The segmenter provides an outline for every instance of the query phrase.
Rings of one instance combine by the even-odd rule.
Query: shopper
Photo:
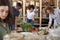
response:
[[[13,19],[12,13],[11,10],[12,9],[10,4],[9,0],[0,0],[0,40],[3,40],[3,36],[9,33],[10,33],[9,26],[9,25],[12,21],[9,20]]]
[[[27,15],[27,23],[32,23],[30,24],[34,25],[34,14],[35,16],[34,9],[34,5],[30,5],[28,6]]]
[[[10,29],[13,30],[17,30],[18,19],[19,15],[20,14],[19,9],[23,7],[22,6],[20,2],[19,4],[17,1],[16,6],[17,7],[13,7],[13,11],[14,19],[13,23],[9,26],[11,26]]]
[[[49,21],[48,28],[52,28],[51,27],[53,28],[57,28],[58,25],[60,25],[60,14],[59,16],[60,13],[56,13],[56,10],[52,9],[54,8],[48,7],[47,7],[45,11],[47,11],[45,12],[49,14]],[[53,26],[54,27],[52,27],[52,26]]]

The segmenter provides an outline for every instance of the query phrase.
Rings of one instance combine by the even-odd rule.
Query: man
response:
[[[13,9],[14,21],[11,25],[11,30],[17,30],[17,25],[18,19],[19,13],[20,15],[19,8],[20,10],[22,6],[21,3],[17,3],[15,8],[14,6]]]

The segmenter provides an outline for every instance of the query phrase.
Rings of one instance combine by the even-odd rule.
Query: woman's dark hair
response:
[[[22,4],[18,2],[17,2],[16,6],[22,7]]]
[[[46,14],[48,9],[51,13],[54,13],[54,9],[52,7],[48,7],[45,9],[45,12]]]
[[[29,5],[28,7],[29,11],[32,7],[33,10],[35,8],[34,5]]]
[[[0,0],[0,6],[8,6],[9,9],[8,16],[6,17],[7,18],[2,21],[9,23],[8,24],[12,23],[13,19],[13,16],[12,5],[11,5],[9,0]],[[1,17],[0,20],[1,22]]]

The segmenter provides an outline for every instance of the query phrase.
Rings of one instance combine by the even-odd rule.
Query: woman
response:
[[[10,6],[10,3],[9,0],[0,0],[0,40],[3,40],[3,36],[9,33],[10,31],[9,31],[9,24],[12,23],[12,20],[11,20],[12,19],[11,6]],[[11,21],[10,20],[11,20]]]
[[[35,16],[34,9],[34,5],[30,5],[28,6],[27,15],[27,22],[32,24],[33,25],[34,25],[34,21],[33,23],[34,19],[34,14]]]
[[[47,7],[45,11],[46,11],[46,13],[48,13],[49,14],[49,24],[48,24],[48,29],[52,27],[52,28],[57,28],[58,25],[60,25],[60,15],[59,15],[60,13],[56,13],[56,10],[54,10],[53,8],[49,7]],[[52,26],[53,26],[53,27]]]

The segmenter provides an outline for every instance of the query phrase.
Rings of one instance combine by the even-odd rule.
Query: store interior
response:
[[[46,30],[48,26],[48,23],[49,23],[49,14],[47,14],[45,13],[45,9],[46,7],[49,7],[49,6],[52,7],[53,9],[58,8],[59,6],[58,7],[59,3],[58,3],[60,0],[13,0],[11,1],[12,5],[14,7],[16,6],[16,4],[18,2],[22,4],[22,8],[19,10],[20,11],[19,17],[18,17],[18,24],[17,24],[18,30],[14,30],[11,32],[10,36],[12,39],[11,40],[17,40],[18,39],[18,40],[60,40],[60,38],[59,39],[57,37],[56,38],[55,37],[50,38],[51,37],[50,32],[53,35],[54,33],[53,31],[55,30],[59,30],[59,28],[58,29],[50,29],[50,31],[49,30],[47,32]],[[27,14],[26,10],[27,10],[30,3],[31,5],[34,5],[35,8],[34,10],[35,10],[35,16],[34,16],[34,26],[35,28],[31,29],[33,27],[27,23],[26,23],[26,19],[27,19],[26,14]],[[4,38],[7,38],[7,37],[10,38],[6,34]],[[56,34],[58,33],[58,31],[56,31]],[[30,30],[28,30],[29,27],[30,27]],[[19,37],[20,39],[18,39]],[[25,30],[25,29],[27,29]],[[19,36],[19,35],[21,35]],[[52,33],[53,32],[53,33]],[[16,38],[15,37],[16,37]],[[17,38],[18,37],[18,38]],[[15,38],[15,39],[14,39]],[[53,39],[52,39],[53,38]]]

